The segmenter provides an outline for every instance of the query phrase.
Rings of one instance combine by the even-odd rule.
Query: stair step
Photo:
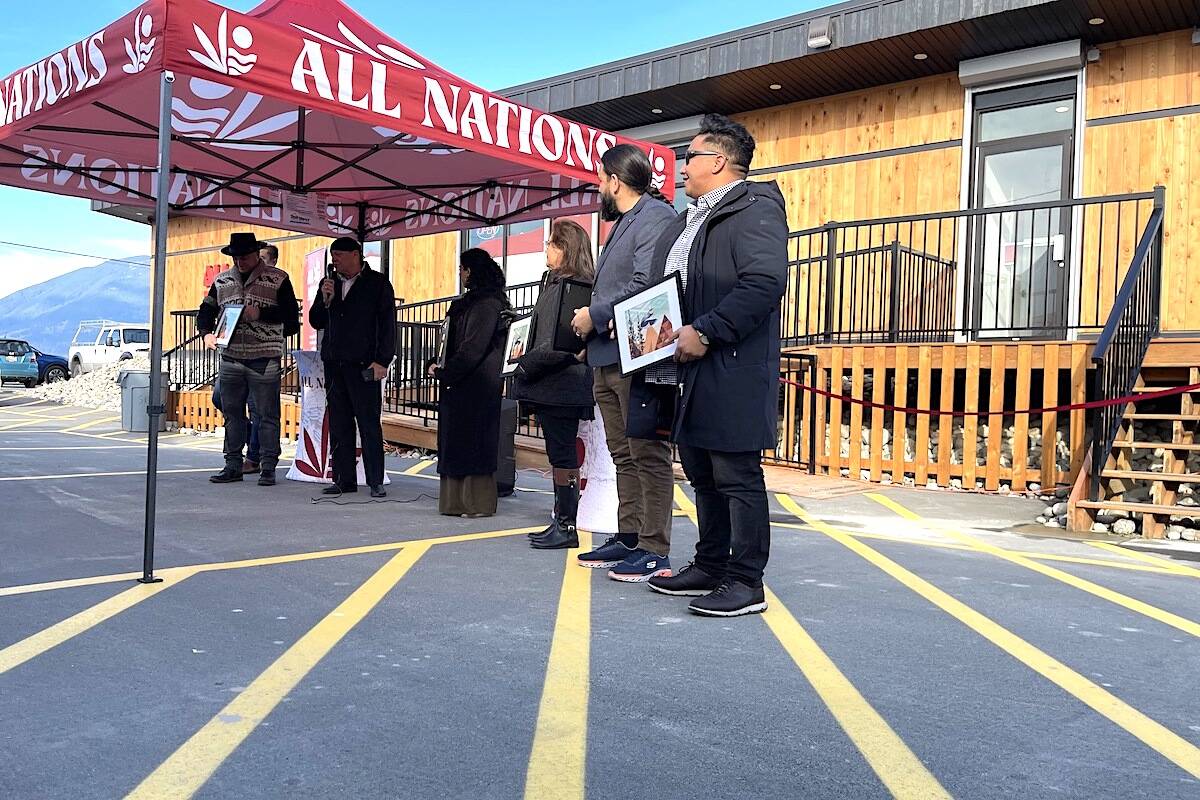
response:
[[[1195,517],[1200,516],[1200,507],[1192,506],[1160,505],[1118,501],[1079,501],[1075,504],[1079,507],[1098,510],[1102,509],[1119,510],[1168,516],[1180,516]]]
[[[1187,384],[1173,384],[1175,385],[1153,386],[1149,386],[1135,387],[1131,392],[1135,394],[1147,394],[1159,392],[1178,387]],[[1200,393],[1200,390],[1192,390],[1184,394]]]
[[[1100,477],[1146,481],[1161,481],[1171,483],[1200,483],[1200,475],[1175,473],[1163,473],[1144,471],[1120,470],[1103,470]]]
[[[1192,414],[1151,414],[1125,413],[1125,419],[1147,421],[1174,421],[1193,422],[1200,421],[1200,415]]]
[[[1151,450],[1161,448],[1165,450],[1188,451],[1200,451],[1200,443],[1182,443],[1160,442],[1138,441],[1119,441],[1114,442],[1113,449],[1129,449],[1142,450],[1149,449]]]

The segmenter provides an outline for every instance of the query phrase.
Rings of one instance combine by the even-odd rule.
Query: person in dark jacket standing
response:
[[[540,534],[531,537],[531,546],[536,549],[565,549],[579,546],[576,524],[580,490],[580,459],[577,443],[579,421],[594,419],[594,408],[591,371],[584,363],[585,350],[576,354],[554,350],[553,344],[561,297],[568,279],[591,285],[595,276],[590,237],[581,226],[570,220],[554,220],[546,247],[547,272],[531,319],[528,350],[518,361],[511,396],[527,404],[537,418],[544,434],[547,454],[553,471],[555,503],[552,525]]]
[[[602,218],[616,222],[599,257],[591,305],[578,311],[572,323],[578,333],[588,338],[588,364],[594,368],[594,393],[602,416],[609,451],[616,469],[618,502],[618,533],[591,552],[578,555],[581,566],[609,569],[610,579],[638,583],[656,575],[671,575],[669,558],[674,479],[670,447],[666,441],[628,437],[627,428],[632,403],[638,402],[634,381],[644,388],[641,378],[621,375],[617,343],[608,335],[615,303],[650,285],[654,246],[662,232],[676,217],[675,211],[652,185],[653,169],[645,152],[631,145],[620,144],[604,152],[598,172]]]
[[[651,578],[649,587],[663,594],[697,596],[688,609],[707,616],[734,616],[766,610],[762,579],[769,552],[771,524],[760,451],[776,446],[780,304],[787,282],[787,224],[784,199],[775,183],[746,182],[756,143],[743,126],[719,115],[709,114],[685,155],[685,191],[694,201],[665,232],[656,247],[655,263],[660,273],[678,272],[684,283],[683,310],[690,322],[675,333],[677,374],[682,389],[672,431],[686,475],[695,490],[699,533],[695,562],[674,576]]]
[[[497,470],[502,389],[502,367],[506,328],[502,323],[503,315],[512,310],[505,291],[505,278],[501,268],[486,251],[474,247],[460,254],[459,279],[465,293],[451,303],[448,310],[444,366],[431,365],[428,373],[440,382],[438,429],[438,472],[440,476],[439,512],[445,515],[479,517],[495,515],[497,505],[497,489],[495,475]]]
[[[384,498],[384,456],[381,420],[382,404],[381,383],[395,354],[395,299],[393,287],[385,276],[370,269],[363,259],[360,243],[351,237],[341,237],[329,246],[335,274],[320,283],[320,295],[309,308],[309,321],[314,329],[325,331],[320,350],[324,367],[332,449],[334,484],[323,491],[328,495],[357,491],[355,431],[356,425],[361,446],[365,476],[373,498]]]
[[[260,419],[261,459],[258,485],[273,486],[276,482],[275,472],[280,454],[280,399],[281,365],[285,338],[300,331],[299,313],[294,291],[287,273],[263,263],[259,250],[266,246],[252,232],[231,233],[230,242],[221,252],[233,258],[234,266],[216,276],[198,311],[197,326],[207,347],[215,349],[218,317],[227,306],[244,306],[241,317],[228,344],[222,351],[218,378],[221,392],[221,408],[225,419],[224,468],[208,479],[214,483],[240,482],[243,478],[243,452],[248,436],[247,398],[252,395]]]

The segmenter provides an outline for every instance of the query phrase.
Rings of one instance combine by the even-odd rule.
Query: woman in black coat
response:
[[[505,279],[501,268],[485,250],[474,248],[460,255],[460,281],[466,292],[450,304],[447,314],[448,323],[445,367],[432,366],[428,372],[440,382],[438,434],[439,512],[446,515],[478,517],[495,515],[497,504],[496,472],[498,467],[498,449],[502,383],[501,371],[506,329],[501,323],[502,315],[511,309],[504,289]]]
[[[576,442],[579,422],[594,417],[593,380],[591,370],[584,363],[584,344],[578,354],[554,350],[553,344],[561,296],[567,279],[592,285],[595,275],[590,239],[586,231],[575,222],[561,219],[554,222],[546,249],[547,271],[532,317],[527,351],[518,361],[511,393],[512,397],[523,402],[538,419],[545,438],[547,455],[553,470],[555,506],[552,524],[543,532],[530,538],[535,549],[558,549],[578,547],[576,520],[580,489],[580,461]]]

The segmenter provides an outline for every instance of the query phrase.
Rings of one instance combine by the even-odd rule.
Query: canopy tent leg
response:
[[[154,583],[163,580],[153,576],[156,508],[159,421],[165,413],[164,390],[161,373],[164,308],[167,258],[167,240],[169,209],[172,82],[175,78],[171,72],[163,71],[160,81],[160,112],[158,134],[158,164],[154,222],[155,246],[153,299],[151,313],[151,339],[148,414],[148,430],[144,530],[143,575],[138,580],[142,583]]]

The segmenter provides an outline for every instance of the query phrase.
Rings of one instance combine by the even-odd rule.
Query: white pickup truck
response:
[[[72,376],[76,377],[105,365],[115,363],[138,354],[148,353],[150,349],[150,323],[125,323],[106,320],[84,320],[78,327],[69,350],[68,359]]]

